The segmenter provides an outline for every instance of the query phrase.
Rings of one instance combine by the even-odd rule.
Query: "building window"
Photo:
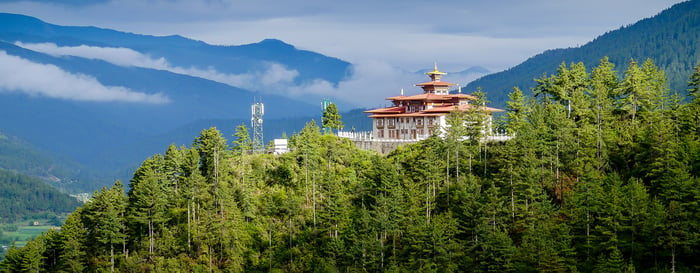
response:
[[[430,127],[434,126],[434,117],[429,117],[428,120],[428,126]]]
[[[379,128],[383,128],[384,126],[384,120],[383,118],[380,118],[376,119],[376,127]]]
[[[389,117],[387,126],[391,128],[394,128],[395,126],[395,118],[390,118]]]
[[[419,127],[423,127],[423,118],[417,118],[416,121],[416,126]]]

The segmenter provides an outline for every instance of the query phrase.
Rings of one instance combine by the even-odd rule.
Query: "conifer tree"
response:
[[[148,252],[152,261],[155,252],[155,243],[156,237],[162,228],[162,224],[167,220],[165,214],[168,208],[167,195],[166,196],[168,187],[164,184],[167,180],[164,176],[163,167],[164,162],[163,157],[159,155],[155,155],[145,161],[136,171],[131,181],[131,188],[128,193],[129,203],[129,221],[135,226],[130,230],[136,232],[133,237],[138,237],[137,234],[143,234],[146,232],[148,240]]]
[[[79,208],[69,215],[61,229],[60,235],[62,244],[58,260],[58,269],[62,272],[72,272],[76,273],[85,271],[85,259],[86,255],[85,248],[85,239],[87,235],[82,221],[81,220],[82,208]]]
[[[94,194],[93,199],[87,203],[83,215],[89,243],[91,244],[87,247],[93,247],[94,252],[89,253],[91,258],[100,260],[104,262],[103,256],[107,255],[109,268],[110,272],[114,272],[116,264],[115,260],[116,257],[115,248],[124,243],[126,238],[125,229],[125,221],[124,216],[126,201],[123,189],[123,185],[118,179],[110,189],[104,188]],[[94,270],[106,270],[99,264],[91,264]]]
[[[689,80],[688,83],[688,92],[691,97],[691,101],[696,104],[700,103],[700,64],[699,64],[695,66],[694,71],[691,75]]]
[[[601,170],[608,165],[608,144],[613,141],[611,134],[613,124],[612,119],[612,115],[614,110],[612,102],[613,91],[617,88],[618,83],[617,74],[614,68],[614,64],[610,63],[607,56],[600,61],[598,66],[594,68],[591,74],[591,89],[590,94],[592,103],[591,106],[593,118],[593,124],[595,127],[595,143],[596,157],[595,168]]]
[[[330,130],[331,134],[333,129],[340,130],[344,127],[341,119],[341,115],[339,114],[337,106],[333,103],[329,103],[327,107],[324,110],[322,118],[322,127],[327,130]]]
[[[242,124],[236,127],[234,135],[233,148],[234,154],[238,155],[250,153],[252,150],[252,143],[248,129],[243,122]]]

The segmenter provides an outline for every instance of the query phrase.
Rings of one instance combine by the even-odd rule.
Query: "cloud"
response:
[[[133,91],[126,87],[114,86],[104,86],[94,78],[86,75],[69,73],[54,65],[37,63],[15,56],[8,54],[4,51],[0,51],[0,92],[15,92],[24,93],[29,95],[71,100],[107,102],[109,101],[160,104],[169,102],[168,98],[161,94],[149,94]]]
[[[294,1],[270,0],[249,1],[237,0],[136,0],[86,1],[86,5],[66,5],[60,0],[11,1],[0,2],[0,10],[36,16],[51,23],[67,25],[90,25],[152,35],[166,35],[177,34],[216,44],[232,45],[256,42],[266,38],[279,38],[300,48],[325,54],[355,63],[374,60],[411,70],[417,70],[437,60],[447,70],[458,70],[477,65],[496,71],[512,67],[532,56],[548,49],[581,45],[606,32],[655,14],[683,0],[594,0],[586,1],[564,0],[560,1],[540,0],[525,1],[505,0],[494,1],[458,0],[446,0],[430,6],[419,0],[389,1],[360,0],[352,1],[336,1],[308,0],[302,5]]]
[[[342,81],[336,86],[324,80],[317,80],[310,83],[298,86],[288,86],[285,92],[293,96],[312,95],[331,98],[357,106],[367,107],[382,106],[386,103],[385,98],[390,96],[399,95],[401,89],[405,89],[405,95],[422,93],[420,88],[414,86],[415,83],[426,81],[427,78],[413,72],[406,71],[393,66],[385,62],[371,61],[367,61],[352,65],[352,77],[346,80]]]
[[[265,65],[265,69],[261,71],[254,71],[242,74],[232,74],[222,73],[211,67],[205,68],[172,66],[164,57],[154,58],[129,48],[101,47],[83,45],[77,46],[58,46],[53,43],[25,43],[17,41],[15,45],[31,50],[55,56],[73,56],[106,61],[116,65],[128,67],[138,67],[170,71],[174,73],[187,75],[211,80],[252,91],[269,92],[284,94],[284,92],[274,91],[294,83],[294,79],[299,75],[298,71],[287,68],[280,64],[270,62]]]
[[[89,59],[94,59],[103,60],[121,66],[131,66],[142,67],[165,70],[169,67],[167,61],[163,58],[154,59],[146,55],[140,53],[129,48],[99,47],[83,45],[77,46],[58,46],[53,43],[25,43],[17,41],[15,45],[31,50],[55,56],[76,56]]]
[[[173,66],[164,58],[155,58],[128,48],[97,47],[84,45],[67,47],[61,47],[51,43],[35,44],[16,42],[18,46],[56,56],[62,56],[67,55],[102,60],[121,66],[133,66],[164,70],[180,74],[203,78],[252,91],[268,94],[280,95],[293,98],[300,98],[311,95],[319,97],[327,97],[358,106],[377,106],[385,103],[384,98],[399,94],[400,89],[405,89],[406,94],[416,94],[422,91],[413,84],[427,80],[424,75],[417,74],[412,71],[406,71],[387,62],[368,59],[360,61],[352,66],[351,78],[342,81],[336,85],[327,81],[318,79],[298,85],[294,81],[299,75],[298,71],[277,63],[266,63],[265,69],[241,74],[230,74],[217,71],[214,67],[202,68]],[[444,80],[464,85],[469,76],[448,74]],[[415,48],[430,47],[430,43],[413,43]],[[422,67],[426,69],[432,68],[432,61]]]
[[[169,67],[164,69],[175,73],[188,75],[202,78],[226,84],[232,86],[256,92],[277,94],[282,95],[290,95],[285,92],[287,86],[294,85],[294,80],[300,73],[296,70],[287,68],[283,65],[271,62],[264,65],[265,69],[260,71],[252,71],[248,73],[238,74],[231,74],[219,72],[215,68],[211,67],[207,69],[174,67]]]

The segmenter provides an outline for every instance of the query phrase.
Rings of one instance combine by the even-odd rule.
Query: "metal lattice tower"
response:
[[[262,102],[254,102],[251,107],[251,125],[253,133],[252,143],[252,147],[254,152],[259,152],[264,149],[263,140],[263,124],[264,106]]]

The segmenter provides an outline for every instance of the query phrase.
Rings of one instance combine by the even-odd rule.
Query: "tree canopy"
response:
[[[457,127],[444,138],[434,136],[417,143],[402,146],[386,156],[356,148],[349,140],[323,133],[313,120],[299,133],[290,137],[290,152],[280,155],[243,153],[229,149],[217,128],[204,129],[190,147],[170,145],[164,155],[157,154],[145,160],[134,174],[127,194],[121,182],[95,192],[92,200],[72,213],[62,229],[39,236],[22,248],[11,247],[0,267],[3,272],[45,271],[50,272],[110,271],[131,272],[577,272],[700,272],[700,204],[700,132],[697,120],[699,103],[684,103],[665,85],[664,74],[652,61],[630,61],[619,79],[613,64],[604,58],[590,70],[582,63],[562,64],[557,73],[537,79],[537,97],[527,99],[517,87],[511,93],[505,127],[514,138],[506,142],[481,142],[461,136],[476,128]],[[476,111],[449,117],[452,124],[462,125],[479,120],[482,114]]]
[[[333,103],[329,103],[327,107],[324,110],[322,117],[322,125],[324,129],[333,130],[339,130],[343,128],[343,124],[341,119],[341,115],[339,114],[337,106]]]

